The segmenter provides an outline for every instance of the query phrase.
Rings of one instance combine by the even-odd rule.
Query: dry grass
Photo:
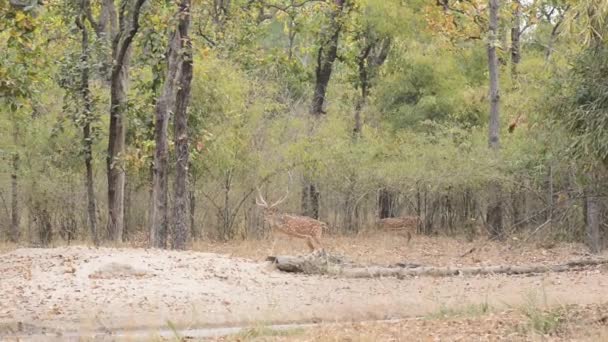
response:
[[[463,311],[454,317],[450,317],[420,318],[388,322],[373,322],[338,324],[330,323],[304,329],[296,328],[278,331],[268,327],[260,326],[253,327],[235,335],[216,339],[220,341],[414,341],[583,341],[606,341],[608,336],[606,321],[608,314],[608,305],[575,306],[550,309],[534,308],[547,319],[560,324],[551,324],[552,330],[539,330],[532,327],[537,321],[521,310],[511,310],[499,312],[488,311],[480,315],[478,311]]]
[[[511,239],[505,242],[498,242],[483,240],[468,242],[464,238],[415,236],[408,245],[406,237],[395,234],[369,234],[357,236],[331,236],[323,238],[324,248],[330,252],[344,255],[356,262],[369,263],[388,264],[405,261],[437,266],[456,265],[538,264],[556,263],[580,257],[587,250],[582,244],[566,243],[556,244],[544,249],[536,243],[522,243],[518,240]],[[264,260],[269,254],[280,255],[308,254],[308,249],[302,240],[288,238],[278,235],[278,239],[272,254],[272,239],[222,242],[212,242],[208,241],[196,242],[192,245],[193,250],[224,254],[256,260]]]
[[[13,243],[7,242],[0,242],[0,254],[9,252],[14,250],[18,248],[18,245]]]

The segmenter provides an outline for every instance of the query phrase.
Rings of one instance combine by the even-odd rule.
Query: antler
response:
[[[267,207],[268,207],[268,205],[266,201],[264,199],[259,188],[259,187],[256,186],[257,191],[257,195],[255,201],[256,199],[256,203],[258,206]]]
[[[280,204],[287,199],[287,198],[289,194],[289,184],[290,184],[292,179],[291,172],[288,172],[289,180],[287,185],[286,194],[281,198],[277,201],[273,203],[270,207],[271,208],[272,208]]]

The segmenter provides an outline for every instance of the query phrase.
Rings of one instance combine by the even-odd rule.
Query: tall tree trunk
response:
[[[496,46],[498,43],[498,22],[499,0],[489,0],[489,41],[487,47],[490,82],[490,114],[488,139],[490,148],[495,152],[495,157],[499,156],[500,143],[499,138],[499,127],[500,123],[499,112],[500,99],[499,86],[498,63],[496,51]],[[488,192],[490,196],[487,217],[488,228],[491,235],[496,238],[503,238],[503,226],[502,189],[499,181],[495,180],[489,184]]]
[[[386,218],[395,217],[395,193],[386,189],[381,189],[379,195],[378,200],[379,214],[379,218],[382,219]]]
[[[601,250],[601,237],[600,233],[601,207],[597,192],[597,178],[593,173],[589,173],[588,178],[589,184],[584,191],[585,197],[585,210],[587,243],[592,253],[599,253]]]
[[[189,104],[191,91],[191,84],[193,73],[192,46],[189,36],[190,14],[190,0],[182,0],[180,4],[180,15],[178,25],[178,30],[180,38],[180,55],[181,71],[179,79],[175,110],[175,143],[177,163],[176,168],[174,217],[175,225],[172,233],[173,241],[173,248],[178,249],[185,249],[189,234],[187,221],[188,217],[188,195],[187,190],[189,157],[188,124],[188,117],[187,108]]]
[[[520,49],[521,27],[521,0],[513,0],[513,25],[511,29],[511,72],[513,80],[517,79],[518,71],[518,66],[521,60]]]
[[[86,1],[81,1],[81,13],[76,19],[76,24],[81,31],[82,36],[81,45],[82,49],[81,60],[82,65],[81,74],[81,95],[84,105],[84,124],[82,128],[83,132],[83,143],[85,159],[85,164],[86,176],[85,183],[87,198],[87,215],[91,237],[95,246],[99,245],[97,229],[96,203],[94,187],[94,175],[92,163],[92,152],[93,138],[91,130],[91,123],[93,119],[93,106],[90,89],[89,78],[89,39],[87,27],[84,21],[86,8]]]
[[[196,226],[195,221],[196,199],[196,195],[195,190],[191,188],[189,191],[189,198],[190,210],[189,214],[190,218],[190,229],[191,235],[195,240],[201,238],[202,234],[199,233]]]
[[[317,57],[316,78],[311,108],[310,112],[313,116],[318,117],[324,113],[323,108],[328,84],[330,80],[333,68],[333,64],[337,57],[337,52],[339,37],[342,28],[339,19],[342,13],[344,6],[346,0],[333,0],[335,8],[330,17],[330,27],[329,29],[330,35],[328,39],[322,42],[318,50]]]
[[[302,210],[304,215],[312,218],[319,219],[319,212],[320,194],[318,190],[316,185],[312,183],[308,177],[305,177],[305,183],[303,188],[302,197]]]
[[[11,188],[11,222],[10,241],[15,243],[19,240],[20,230],[19,228],[20,224],[20,214],[18,198],[18,183],[19,161],[19,154],[16,152],[14,152],[12,158]]]
[[[366,105],[372,83],[371,82],[377,73],[377,69],[383,64],[388,56],[391,44],[391,39],[387,37],[380,39],[376,39],[364,36],[361,38],[369,41],[360,52],[357,61],[359,80],[360,96],[355,106],[355,124],[353,130],[353,135],[355,140],[360,138],[362,126],[361,110]]]
[[[154,129],[155,149],[153,167],[152,194],[153,204],[151,208],[150,239],[150,246],[158,248],[167,248],[168,224],[168,137],[167,137],[169,118],[169,112],[173,110],[177,91],[177,79],[179,75],[180,63],[179,59],[180,47],[180,37],[176,29],[169,40],[167,76],[166,75],[162,92],[156,103],[155,112],[155,125]]]
[[[553,219],[554,207],[554,199],[553,201],[554,193],[554,170],[552,161],[549,161],[547,180],[547,203],[548,208],[546,214],[546,220],[549,221]]]
[[[316,75],[313,96],[310,111],[313,120],[319,119],[325,112],[323,108],[326,98],[327,89],[331,76],[333,65],[337,57],[337,52],[339,37],[342,27],[339,18],[341,16],[346,0],[333,0],[334,8],[329,18],[330,22],[329,35],[325,40],[323,38],[317,53],[317,64],[315,74]],[[319,201],[320,195],[316,186],[309,175],[305,177],[302,193],[302,210],[304,215],[317,219],[319,218]],[[315,125],[311,122],[311,134]]]
[[[353,135],[354,140],[357,141],[361,137],[362,121],[361,116],[361,112],[364,106],[367,101],[369,84],[368,71],[368,57],[374,45],[370,43],[362,50],[357,61],[358,67],[359,77],[360,97],[357,101],[355,108]]]
[[[128,241],[129,233],[129,229],[132,228],[131,220],[132,216],[132,198],[133,188],[131,184],[128,179],[125,179],[124,214],[124,228],[122,231],[121,241]]]
[[[110,121],[107,166],[108,190],[108,233],[110,240],[121,242],[124,228],[124,207],[125,173],[121,160],[125,143],[125,134],[124,117],[126,112],[127,98],[128,67],[132,42],[139,28],[139,17],[142,5],[146,0],[134,0],[133,6],[129,6],[130,0],[122,0],[120,14],[120,30],[114,39],[113,46],[113,56],[114,62],[111,75],[111,96]]]
[[[94,178],[92,162],[92,153],[90,124],[87,123],[83,128],[84,137],[87,142],[85,145],[85,151],[86,155],[85,159],[86,177],[87,207],[87,214],[91,236],[92,239],[95,246],[99,246],[99,238],[97,230],[97,214],[94,184]]]

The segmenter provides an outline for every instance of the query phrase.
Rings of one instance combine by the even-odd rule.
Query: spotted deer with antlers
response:
[[[309,217],[285,214],[278,211],[277,206],[287,199],[289,192],[289,186],[286,193],[282,198],[270,205],[264,199],[258,187],[258,195],[256,199],[256,204],[264,209],[264,221],[269,224],[273,232],[277,231],[286,235],[306,240],[306,242],[311,251],[322,250],[321,240],[323,229],[327,229],[327,224],[318,220]]]

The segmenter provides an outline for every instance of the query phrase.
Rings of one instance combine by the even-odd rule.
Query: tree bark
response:
[[[500,119],[499,114],[500,97],[499,88],[498,61],[496,51],[496,45],[498,41],[498,22],[499,0],[489,0],[489,39],[487,47],[488,61],[490,84],[490,114],[488,139],[490,149],[495,152],[496,157],[498,157],[500,147],[499,132]],[[487,215],[488,230],[493,237],[498,238],[503,238],[503,225],[502,218],[503,214],[502,201],[502,190],[499,181],[494,180],[489,184],[488,191],[490,197]]]
[[[388,55],[391,43],[391,39],[387,38],[380,40],[367,37],[366,40],[371,40],[361,51],[357,59],[357,63],[359,76],[359,80],[360,96],[355,107],[355,124],[353,130],[353,136],[355,140],[359,139],[361,135],[362,124],[361,111],[367,102],[371,86],[371,82],[376,73],[376,71],[385,61]]]
[[[127,0],[122,0],[120,14],[120,30],[114,39],[113,46],[113,56],[114,62],[111,75],[111,96],[110,121],[107,166],[108,190],[108,233],[110,240],[121,242],[124,228],[124,207],[125,173],[121,160],[124,151],[125,137],[124,115],[126,111],[127,98],[128,67],[130,56],[131,44],[139,28],[139,17],[142,5],[146,0],[135,0],[132,6],[128,6],[131,2]],[[131,7],[129,11],[125,7]]]
[[[489,73],[490,89],[490,109],[489,132],[489,147],[492,149],[497,151],[500,147],[499,138],[499,127],[500,121],[499,112],[500,98],[498,68],[498,61],[496,51],[496,45],[498,41],[498,20],[499,0],[489,0],[490,21],[489,22],[489,41],[487,47]]]
[[[168,224],[168,138],[167,134],[170,112],[174,108],[177,89],[177,79],[180,67],[179,60],[180,38],[178,30],[173,32],[169,41],[167,75],[166,75],[162,92],[156,103],[155,112],[155,125],[154,129],[155,151],[153,165],[152,194],[153,204],[151,208],[150,239],[150,246],[158,248],[167,248]]]
[[[91,96],[89,78],[90,71],[89,64],[89,37],[87,28],[85,23],[86,1],[81,1],[81,13],[76,19],[76,25],[81,31],[82,36],[81,41],[82,54],[81,55],[81,61],[82,65],[80,91],[84,106],[83,141],[86,176],[85,177],[85,188],[87,196],[87,215],[91,237],[95,246],[99,245],[97,229],[96,203],[94,187],[94,177],[92,161],[92,153],[93,138],[91,129],[91,125],[93,118],[93,104]]]
[[[321,39],[317,54],[317,64],[315,74],[315,80],[313,97],[310,109],[310,113],[313,119],[319,119],[325,112],[323,108],[326,98],[327,87],[329,83],[334,63],[337,57],[337,52],[339,37],[342,27],[339,21],[346,0],[333,0],[333,4],[332,12],[330,16],[329,35],[328,39]],[[305,176],[302,192],[302,209],[303,215],[318,219],[319,217],[319,199],[320,195],[315,185],[310,176]],[[311,123],[311,134],[315,124]]]
[[[98,34],[104,34],[112,39],[116,36],[118,28],[117,18],[118,18],[116,11],[115,4],[114,5],[115,0],[102,0],[102,4],[101,11],[99,19],[98,29],[97,30]]]
[[[305,177],[305,183],[303,187],[302,196],[302,207],[303,215],[308,216],[315,219],[319,219],[319,206],[320,194],[318,190],[316,185],[307,177]]]
[[[18,183],[19,161],[19,154],[16,152],[14,152],[12,158],[11,188],[11,222],[10,241],[15,243],[19,241],[20,231],[19,227],[20,225],[20,214],[18,196],[18,190],[19,192]]]
[[[589,184],[585,190],[585,204],[586,230],[587,242],[591,252],[594,253],[599,253],[602,247],[601,242],[600,227],[601,205],[597,193],[597,178],[592,173],[588,173],[588,178]]]
[[[379,195],[378,200],[379,214],[379,218],[382,219],[386,218],[395,217],[395,193],[386,189],[381,189]]]
[[[513,25],[511,29],[511,73],[513,80],[517,79],[518,73],[518,66],[521,60],[520,49],[521,27],[521,0],[513,0]]]
[[[327,87],[330,80],[333,68],[333,64],[337,57],[337,52],[339,37],[342,27],[339,21],[340,16],[344,7],[345,0],[334,0],[333,4],[335,7],[331,15],[330,20],[329,37],[326,41],[321,43],[317,53],[317,65],[315,74],[316,78],[311,108],[310,113],[315,117],[319,117],[325,113],[323,109],[326,96]]]
[[[180,15],[178,25],[178,30],[180,38],[180,55],[181,71],[179,79],[179,87],[177,93],[175,111],[175,143],[177,163],[176,168],[174,217],[175,225],[172,233],[173,243],[173,248],[178,249],[185,249],[189,235],[188,222],[188,194],[187,190],[189,157],[188,124],[188,116],[187,109],[189,104],[191,91],[191,84],[193,73],[192,47],[189,35],[190,15],[191,5],[190,0],[182,0],[180,3]]]
[[[191,188],[189,191],[189,200],[190,210],[189,214],[190,218],[190,229],[191,235],[195,240],[201,238],[202,234],[199,234],[199,232],[197,229],[195,222],[196,199],[195,189],[192,189],[193,185],[194,184],[191,184]]]

